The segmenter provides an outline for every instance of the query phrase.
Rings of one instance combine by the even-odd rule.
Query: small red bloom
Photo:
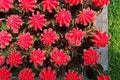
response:
[[[77,5],[81,3],[82,3],[83,0],[65,0],[65,3],[69,3],[71,5],[69,6]]]
[[[7,58],[7,62],[6,60],[7,64],[11,64],[9,65],[17,67],[21,64],[22,64],[22,56],[20,52],[11,52],[11,53]]]
[[[45,29],[43,34],[41,35],[42,37],[42,41],[44,44],[51,45],[53,42],[54,44],[57,39],[58,41],[58,37],[55,31],[54,32],[52,28],[47,29],[49,30]]]
[[[79,80],[83,80],[83,77],[81,73],[79,76]]]
[[[47,69],[45,68],[40,72],[39,77],[40,75],[40,80],[56,80],[56,71],[55,70],[51,70],[51,68],[49,66]]]
[[[33,37],[29,34],[31,33],[25,33],[21,34],[18,38],[18,45],[23,49],[24,49],[28,50],[29,46],[30,48],[33,43],[32,38]]]
[[[5,56],[0,53],[0,65],[4,64],[5,60]]]
[[[0,30],[0,48],[4,48],[9,45],[9,43],[11,40],[11,35],[6,31],[2,30],[1,32]]]
[[[36,6],[36,0],[19,0],[19,1],[21,4],[20,5],[23,9],[24,10],[28,12],[28,11],[32,11],[33,12]]]
[[[80,80],[79,77],[78,73],[77,73],[73,71],[70,71],[66,73],[65,76],[65,80]]]
[[[60,10],[55,16],[56,20],[57,24],[58,22],[60,26],[67,25],[65,26],[69,26],[69,24],[71,20],[71,13],[68,11],[64,9]]]
[[[22,19],[17,15],[12,15],[8,17],[7,22],[7,26],[11,29],[12,29],[14,33],[18,33],[18,29],[19,29],[22,23]]]
[[[93,40],[92,40],[95,44],[97,47],[105,47],[109,42],[110,37],[109,37],[107,32],[98,31],[98,33],[93,35]]]
[[[89,48],[88,50],[84,50],[84,53],[82,57],[84,60],[84,65],[91,65],[92,66],[97,63],[100,57],[100,55],[94,50],[92,49],[94,48]]]
[[[34,50],[33,53],[30,54],[30,62],[33,62],[35,66],[40,65],[38,64],[43,65],[43,63],[45,59],[44,53],[39,49],[38,50]]]
[[[12,73],[10,71],[5,65],[4,67],[0,68],[0,80],[11,80]]]
[[[101,7],[102,9],[105,5],[109,5],[110,1],[108,0],[93,0],[94,5],[97,6]]]
[[[76,22],[81,24],[86,25],[89,23],[91,23],[95,21],[96,17],[96,12],[92,10],[89,8],[85,9],[82,10],[84,11],[80,11],[80,13],[77,18],[76,21]]]
[[[32,69],[26,68],[25,68],[21,70],[18,76],[19,80],[34,80],[35,73],[32,72]]]
[[[0,10],[4,11],[8,11],[9,10],[12,8],[13,8],[13,0],[0,0]]]
[[[30,18],[30,22],[31,26],[37,30],[38,29],[42,30],[43,26],[44,27],[46,20],[44,17],[44,15],[41,15],[38,11],[37,14],[33,14],[32,18],[31,16]]]
[[[102,74],[98,76],[97,75],[97,80],[111,80],[110,77],[110,76]]]
[[[51,13],[54,8],[56,8],[56,6],[60,5],[58,4],[60,3],[55,0],[43,0],[42,3],[44,10],[47,10]]]
[[[78,29],[72,28],[74,29],[70,30],[71,31],[65,34],[65,38],[67,39],[69,44],[75,46],[80,46],[81,44],[81,42],[80,42],[86,34],[84,33],[86,32],[83,32],[77,28]]]
[[[69,62],[70,60],[70,56],[67,56],[66,53],[65,54],[62,50],[58,50],[58,48],[54,48],[53,51],[52,53],[51,51],[51,62],[54,62],[56,67],[57,64],[59,66],[66,65],[68,60]]]

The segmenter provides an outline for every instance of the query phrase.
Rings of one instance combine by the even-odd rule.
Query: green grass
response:
[[[108,11],[109,15],[108,13],[109,23],[109,34],[111,37],[109,48],[109,73],[112,79],[113,80],[120,80],[120,0],[111,0],[111,5],[110,3]]]

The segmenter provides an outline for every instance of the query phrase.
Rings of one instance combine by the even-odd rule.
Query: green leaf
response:
[[[5,31],[9,30],[9,29],[5,23],[2,23],[1,27],[0,25],[0,30],[5,30]]]
[[[8,56],[9,54],[10,53],[6,51],[2,51],[2,53],[4,56]]]

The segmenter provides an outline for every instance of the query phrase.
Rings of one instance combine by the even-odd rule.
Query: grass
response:
[[[109,25],[109,34],[111,37],[109,48],[109,73],[112,79],[113,80],[120,80],[120,0],[111,0],[111,4],[109,6],[108,11],[109,15],[108,13]]]

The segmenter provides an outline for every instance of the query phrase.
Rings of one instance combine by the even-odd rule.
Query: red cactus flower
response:
[[[92,49],[94,48],[89,48],[88,50],[84,50],[84,53],[82,57],[84,60],[84,65],[91,65],[92,66],[97,63],[100,57],[100,55],[94,50]]]
[[[6,31],[2,30],[1,32],[0,30],[0,48],[4,48],[9,45],[9,43],[11,40],[11,35]]]
[[[31,33],[25,33],[21,34],[18,38],[18,45],[23,49],[28,50],[29,46],[30,48],[32,44],[33,44],[32,37],[30,34]]]
[[[110,1],[108,0],[93,0],[93,4],[96,6],[98,6],[102,8],[106,5],[109,5],[110,3]]]
[[[5,56],[0,53],[0,65],[3,65],[5,61]]]
[[[49,30],[45,29],[43,34],[41,35],[42,37],[42,42],[47,45],[51,45],[53,42],[54,44],[57,39],[58,41],[58,37],[55,31],[54,32],[52,28],[47,29]]]
[[[65,54],[62,50],[58,50],[58,48],[54,48],[53,51],[52,53],[51,51],[51,62],[54,62],[56,67],[58,65],[59,66],[66,65],[68,60],[69,62],[70,60],[70,56],[67,56],[66,53]]]
[[[32,18],[31,16],[30,18],[30,22],[31,26],[37,30],[38,29],[42,30],[43,26],[44,27],[46,20],[44,17],[44,15],[41,15],[38,11],[37,14],[33,14]]]
[[[35,73],[32,72],[32,69],[26,68],[25,68],[21,70],[18,76],[19,80],[34,80]]]
[[[21,63],[22,65],[22,56],[20,52],[11,52],[11,53],[7,58],[7,62],[6,60],[7,64],[10,64],[11,66],[18,67]]]
[[[91,23],[95,21],[96,17],[96,12],[92,10],[89,8],[85,9],[82,10],[84,11],[80,11],[80,13],[77,18],[76,21],[76,22],[81,24],[86,25],[89,23]]]
[[[83,0],[65,0],[65,3],[69,3],[71,5],[69,6],[77,5],[81,3],[82,3]]]
[[[0,80],[11,80],[12,73],[10,71],[5,65],[4,67],[0,68]]]
[[[43,63],[45,59],[44,53],[39,49],[38,50],[34,50],[33,53],[30,54],[30,62],[33,62],[35,66],[40,65],[38,64],[43,65]]]
[[[7,26],[11,29],[12,29],[14,33],[18,33],[18,29],[19,29],[22,23],[22,19],[17,15],[10,15],[12,16],[8,17],[7,22]]]
[[[83,77],[81,73],[79,76],[79,80],[83,80]]]
[[[55,16],[56,20],[57,24],[58,22],[60,26],[67,25],[65,26],[69,26],[69,24],[71,20],[71,13],[68,11],[64,9],[60,10]]]
[[[4,11],[8,11],[9,10],[12,8],[13,8],[13,0],[0,0],[0,10]]]
[[[75,46],[80,46],[81,44],[81,42],[80,42],[86,34],[84,33],[86,32],[83,32],[77,28],[78,29],[73,28],[71,31],[65,34],[65,38],[67,39],[69,44]]]
[[[32,11],[33,12],[36,7],[36,0],[19,0],[20,4],[20,5],[23,9],[24,10],[28,12],[28,11]]]
[[[56,6],[60,5],[58,4],[60,3],[55,0],[43,0],[42,3],[44,10],[47,10],[51,13],[54,8],[56,8]]]
[[[110,76],[102,74],[98,76],[97,75],[97,80],[111,80],[110,77]]]
[[[56,80],[56,71],[55,70],[51,70],[51,68],[49,66],[47,69],[45,68],[40,72],[39,77],[40,75],[40,80]]]
[[[98,33],[93,35],[93,40],[92,40],[95,44],[97,47],[105,47],[109,42],[110,37],[109,37],[107,32],[98,31]]]
[[[70,71],[66,73],[65,76],[65,80],[80,80],[79,77],[78,73],[77,73],[73,71]]]

